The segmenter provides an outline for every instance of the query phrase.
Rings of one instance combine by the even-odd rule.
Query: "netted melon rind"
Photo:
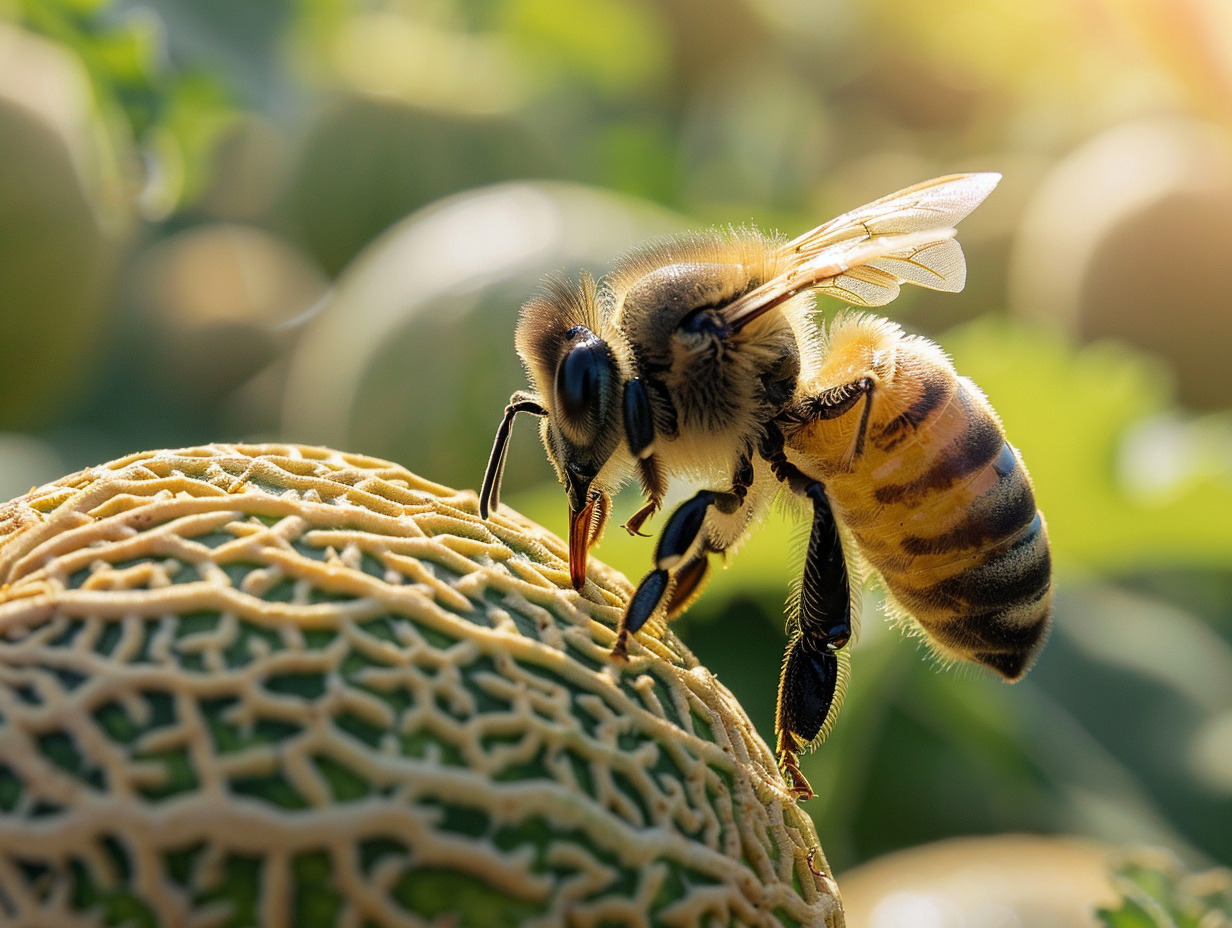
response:
[[[839,925],[842,919],[833,883],[808,866],[825,868],[812,824],[787,796],[772,755],[728,692],[661,625],[647,629],[624,668],[608,659],[614,625],[630,589],[623,577],[595,562],[581,594],[569,589],[563,542],[505,508],[490,523],[478,520],[475,495],[431,484],[390,463],[313,447],[221,446],[141,454],[81,472],[0,507],[0,923],[19,925],[527,925]]]

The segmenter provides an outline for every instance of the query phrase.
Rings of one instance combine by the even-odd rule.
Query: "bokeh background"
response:
[[[504,401],[525,382],[511,345],[516,311],[545,271],[595,269],[643,238],[695,226],[752,222],[793,235],[858,204],[934,175],[963,170],[1000,170],[1003,184],[961,227],[971,274],[962,295],[906,292],[888,311],[911,329],[936,338],[989,394],[1030,466],[1054,542],[1058,595],[1054,635],[1028,679],[1008,688],[974,671],[946,672],[879,618],[876,591],[867,592],[849,699],[831,741],[803,765],[819,796],[809,804],[831,863],[840,871],[885,852],[952,835],[1028,832],[1166,845],[1197,867],[1232,858],[1232,5],[1222,0],[329,0],[0,0],[0,497],[132,451],[218,441],[275,439],[327,444],[396,460],[438,481],[477,488]],[[742,700],[770,740],[786,589],[799,558],[800,531],[773,515],[678,626],[689,645]],[[521,427],[508,466],[505,500],[563,532],[566,506],[530,427]],[[636,577],[648,567],[652,544],[612,530],[597,555]]]

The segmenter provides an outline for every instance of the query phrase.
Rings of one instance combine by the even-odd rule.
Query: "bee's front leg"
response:
[[[640,530],[647,519],[657,511],[661,503],[659,499],[652,498],[628,519],[623,526],[630,535],[641,537],[649,537]]]
[[[639,479],[648,502],[624,523],[624,527],[631,535],[642,536],[641,528],[647,519],[657,511],[661,504],[662,498],[666,490],[666,483],[661,467],[656,456],[652,454],[638,459]]]
[[[637,461],[639,471],[638,475],[648,502],[623,525],[631,535],[641,535],[641,526],[659,507],[667,486],[662,468],[653,452],[655,436],[654,418],[649,394],[641,378],[632,378],[625,386],[623,409],[623,417],[626,438],[630,451]]]

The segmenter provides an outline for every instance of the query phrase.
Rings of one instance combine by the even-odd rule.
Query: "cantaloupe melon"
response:
[[[596,561],[580,594],[570,588],[562,541],[504,507],[489,523],[478,519],[475,493],[432,484],[391,463],[315,447],[216,446],[138,454],[64,478],[0,508],[0,925],[63,928],[78,926],[579,926],[842,925],[842,913],[812,823],[788,796],[772,755],[729,692],[664,627],[650,626],[621,666],[607,656],[630,584]]]

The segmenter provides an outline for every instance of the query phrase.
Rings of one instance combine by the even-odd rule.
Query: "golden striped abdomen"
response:
[[[986,400],[969,380],[929,375],[901,413],[869,422],[865,448],[850,474],[836,474],[826,481],[827,491],[862,552],[881,575],[896,604],[917,620],[944,654],[986,664],[1010,680],[1023,675],[1046,637],[1051,611],[1051,562],[1045,524],[1036,507],[1029,477]]]

